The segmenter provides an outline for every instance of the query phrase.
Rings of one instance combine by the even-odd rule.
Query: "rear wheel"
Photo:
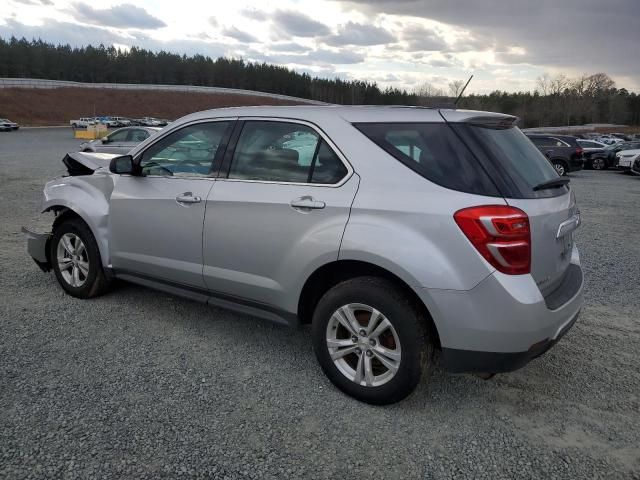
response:
[[[58,225],[54,230],[50,244],[50,257],[54,272],[59,283],[66,292],[75,297],[82,298],[90,298],[106,293],[110,283],[104,273],[97,243],[88,226],[82,220],[75,218],[65,221]]]
[[[607,168],[606,165],[606,161],[602,158],[595,158],[593,159],[592,160],[591,165],[594,170],[603,170]]]
[[[554,168],[558,174],[558,175],[563,176],[567,175],[567,170],[566,166],[563,162],[554,160],[552,163]]]
[[[429,372],[433,363],[433,348],[427,333],[427,320],[407,296],[392,283],[384,279],[373,277],[360,277],[340,283],[328,291],[319,302],[313,315],[313,345],[318,360],[327,377],[342,391],[362,401],[373,404],[389,404],[402,400],[413,391],[424,373]]]

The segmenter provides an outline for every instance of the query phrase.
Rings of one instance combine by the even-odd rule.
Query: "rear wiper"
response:
[[[565,177],[558,177],[560,178],[555,178],[541,183],[532,188],[536,191],[553,188],[558,188],[567,185],[570,181],[570,179]]]

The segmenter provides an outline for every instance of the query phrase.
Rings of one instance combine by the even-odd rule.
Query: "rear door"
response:
[[[255,119],[239,122],[236,139],[227,151],[222,171],[207,200],[203,239],[204,277],[207,287],[215,293],[230,295],[281,308],[290,305],[306,278],[317,266],[337,259],[341,240],[358,183],[358,177],[352,174],[350,165],[338,154],[334,145],[313,126],[300,121]]]

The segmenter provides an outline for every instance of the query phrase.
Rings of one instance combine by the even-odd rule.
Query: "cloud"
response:
[[[131,4],[123,4],[104,9],[96,9],[89,5],[77,2],[72,4],[75,10],[74,15],[77,20],[97,25],[124,28],[155,29],[167,26],[163,21],[151,15],[144,9]]]
[[[278,30],[289,35],[301,37],[312,37],[325,36],[331,33],[328,26],[303,14],[291,11],[285,11],[279,10],[274,13],[272,19]]]
[[[20,3],[26,5],[40,6],[44,5],[46,6],[50,5],[54,5],[53,4],[52,0],[13,0],[17,3]]]
[[[299,53],[306,52],[310,50],[310,48],[300,44],[293,42],[285,42],[283,43],[277,43],[269,45],[268,50],[280,52]]]
[[[233,26],[223,29],[222,34],[227,37],[232,38],[240,42],[247,43],[251,43],[258,42],[258,39],[254,36],[248,33],[241,30],[234,26]]]
[[[340,26],[337,33],[325,39],[326,44],[337,46],[349,45],[366,46],[394,43],[396,39],[388,30],[372,25],[349,22]]]
[[[75,47],[90,45],[96,46],[102,44],[107,46],[115,44],[122,46],[136,46],[154,51],[162,50],[175,53],[192,55],[197,54],[208,56],[215,58],[228,54],[228,46],[220,44],[192,39],[161,41],[148,36],[145,32],[139,32],[135,31],[125,36],[100,27],[50,20],[45,24],[38,26],[25,25],[12,19],[7,19],[5,25],[0,24],[0,37],[8,38],[13,35],[19,38],[24,37],[28,39],[39,39],[56,44],[68,44]]]
[[[418,24],[406,26],[403,30],[402,38],[408,45],[408,51],[437,51],[444,50],[447,46],[447,44],[436,30],[430,29]]]
[[[252,8],[246,8],[241,11],[241,14],[247,18],[254,20],[260,21],[264,21],[268,19],[268,16],[266,12]]]
[[[352,0],[336,0],[354,6],[367,15],[382,13],[411,16],[432,20],[463,28],[480,41],[474,45],[467,45],[470,50],[481,50],[482,44],[489,45],[495,43],[495,47],[505,52],[497,54],[496,61],[511,64],[530,64],[545,68],[550,67],[568,71],[605,71],[613,75],[636,77],[640,76],[640,63],[621,59],[620,55],[629,47],[638,45],[640,41],[640,32],[637,21],[640,16],[640,0],[539,0],[535,2],[528,0],[491,0],[480,2],[476,0]],[[508,51],[508,47],[522,47],[525,51],[525,55],[515,55]],[[462,52],[463,44],[457,46],[452,47]]]
[[[7,19],[5,25],[0,24],[0,36],[7,38],[13,35],[18,38],[24,37],[29,40],[34,39],[39,39],[56,44],[68,44],[74,46],[81,46],[90,44],[96,46],[100,44],[109,45],[116,43],[126,43],[128,39],[123,36],[101,28],[51,20],[41,26],[25,25],[13,19]]]
[[[330,63],[331,64],[353,64],[362,63],[365,59],[365,55],[349,50],[334,51],[330,50],[320,49],[309,53],[308,58],[313,61]]]

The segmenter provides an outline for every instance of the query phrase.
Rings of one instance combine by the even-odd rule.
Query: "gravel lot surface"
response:
[[[51,274],[43,274],[27,255],[20,226],[48,228],[52,217],[38,213],[44,181],[65,171],[60,159],[77,145],[69,129],[29,129],[0,135],[0,478],[156,478],[195,477],[240,479],[327,478],[640,478],[640,179],[615,172],[583,171],[570,176],[585,220],[577,235],[586,274],[586,305],[576,326],[554,349],[522,370],[483,381],[471,375],[453,375],[437,369],[429,385],[423,382],[412,397],[391,407],[372,407],[348,398],[330,384],[315,361],[308,329],[292,330],[127,284],[103,297],[86,302],[64,295]]]

